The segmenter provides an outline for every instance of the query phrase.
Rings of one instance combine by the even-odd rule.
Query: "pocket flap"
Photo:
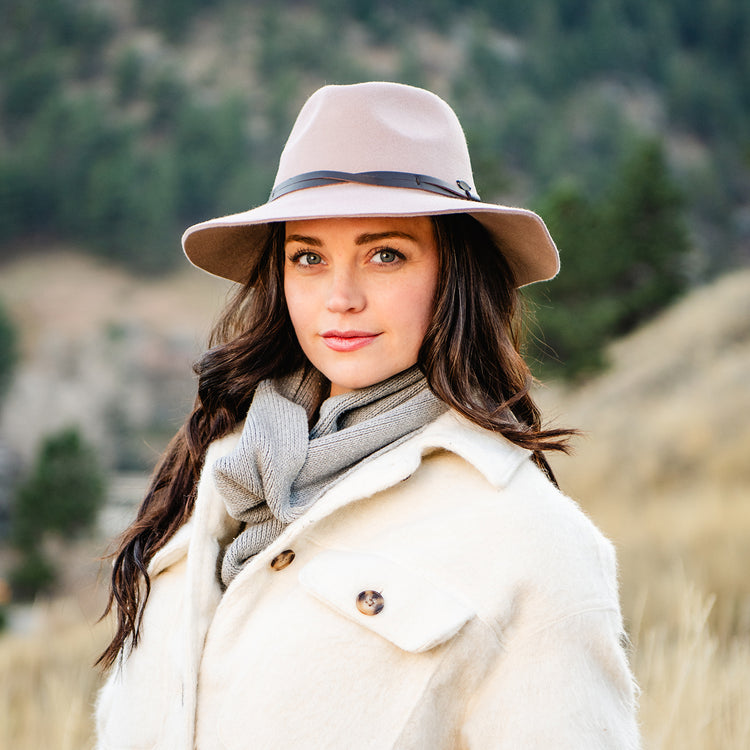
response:
[[[300,584],[317,598],[341,614],[385,638],[403,650],[416,653],[427,651],[454,636],[474,614],[472,609],[450,592],[405,566],[386,558],[371,554],[328,550],[319,554],[299,572]],[[358,607],[358,598],[367,592],[376,592],[382,599],[376,598],[378,606],[367,606],[367,602],[359,604],[365,612]]]

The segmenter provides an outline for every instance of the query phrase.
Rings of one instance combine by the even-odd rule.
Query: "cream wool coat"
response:
[[[621,645],[621,624],[613,549],[573,502],[558,492],[532,463],[527,452],[449,412],[406,441],[355,468],[241,572],[222,595],[216,572],[218,550],[238,532],[212,480],[212,463],[235,446],[239,432],[213,443],[208,452],[192,518],[151,561],[152,592],[145,612],[141,644],[115,669],[98,697],[98,750],[300,750],[477,750],[579,750],[639,748],[633,682]],[[355,605],[359,592],[380,591],[385,606],[377,615],[363,615]],[[270,563],[287,549],[295,555],[285,568]]]

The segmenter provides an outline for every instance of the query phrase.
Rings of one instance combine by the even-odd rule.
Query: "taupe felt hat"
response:
[[[270,223],[298,219],[385,216],[409,216],[468,213],[487,228],[508,260],[519,286],[553,278],[559,270],[559,253],[542,219],[530,210],[482,202],[475,190],[469,154],[463,130],[452,108],[432,92],[410,86],[387,82],[372,82],[349,85],[327,85],[315,92],[302,107],[282,153],[270,201],[247,211],[206,221],[187,228],[182,238],[184,252],[194,265],[212,274],[244,284],[268,235]]]

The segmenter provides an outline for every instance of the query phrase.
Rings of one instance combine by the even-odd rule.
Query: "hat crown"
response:
[[[461,179],[473,186],[473,177],[466,139],[458,119],[449,105],[433,93],[408,85],[385,82],[370,82],[350,85],[328,85],[315,92],[304,105],[294,125],[281,155],[275,185],[304,173],[328,170],[353,173],[377,171],[396,171],[434,176],[452,184]]]
[[[529,210],[482,202],[476,194],[466,140],[456,114],[447,103],[431,92],[399,83],[370,82],[350,85],[328,85],[315,92],[302,107],[282,153],[273,191],[267,203],[243,212],[206,221],[188,228],[183,235],[183,249],[192,263],[216,275],[244,283],[253,275],[273,224],[294,220],[379,216],[431,216],[466,213],[482,223],[510,265],[518,286],[554,277],[560,265],[557,250],[541,218]]]

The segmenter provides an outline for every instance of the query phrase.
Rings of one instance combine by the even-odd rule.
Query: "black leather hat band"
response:
[[[284,181],[272,189],[269,200],[273,201],[283,195],[301,189],[339,183],[350,182],[386,187],[399,187],[415,189],[467,200],[480,201],[479,197],[465,181],[459,179],[452,184],[431,176],[411,173],[388,171],[379,171],[352,173],[324,170],[304,173]]]

